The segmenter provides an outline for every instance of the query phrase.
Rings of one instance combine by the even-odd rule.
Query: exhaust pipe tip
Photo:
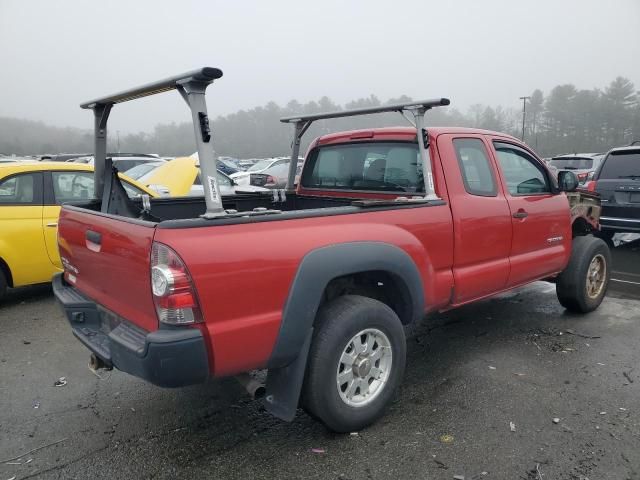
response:
[[[236,380],[243,386],[252,399],[258,399],[263,398],[266,394],[266,389],[265,385],[252,377],[249,374],[245,373],[235,376]]]
[[[100,369],[108,370],[112,370],[113,368],[112,366],[107,364],[101,359],[94,354],[91,354],[90,357],[88,366],[91,370],[96,371]]]

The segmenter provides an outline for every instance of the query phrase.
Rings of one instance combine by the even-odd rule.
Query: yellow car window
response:
[[[23,174],[14,176],[0,182],[0,204],[34,204],[34,175],[30,174]]]
[[[81,172],[75,171],[67,171],[63,172],[52,172],[53,186],[56,204],[60,204],[73,201],[85,200],[93,197],[94,191],[94,176],[93,172],[85,171]],[[125,181],[121,181],[129,197],[133,198],[146,193]]]

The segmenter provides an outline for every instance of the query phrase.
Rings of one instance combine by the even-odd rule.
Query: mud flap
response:
[[[307,360],[313,333],[313,328],[310,328],[308,333],[298,355],[295,360],[285,367],[268,369],[266,388],[266,395],[263,402],[266,410],[279,419],[290,422],[295,418],[305,374]]]

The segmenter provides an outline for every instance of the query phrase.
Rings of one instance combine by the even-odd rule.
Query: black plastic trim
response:
[[[156,225],[158,229],[172,229],[193,228],[209,226],[245,224],[308,218],[325,217],[339,215],[356,214],[399,209],[418,208],[423,208],[446,205],[447,203],[443,200],[429,200],[431,201],[412,203],[411,201],[403,202],[396,202],[392,205],[385,204],[378,207],[370,207],[349,206],[324,208],[289,211],[284,211],[280,214],[245,217],[237,217],[226,219],[222,217],[215,219],[205,219],[199,218],[176,220],[165,220]]]
[[[124,319],[113,314],[109,314],[111,322],[115,318],[117,325],[107,333],[105,323],[105,310],[72,286],[67,284],[60,273],[54,276],[52,281],[54,294],[67,315],[74,336],[90,350],[108,365],[162,387],[177,387],[205,382],[209,376],[208,356],[204,338],[201,331],[196,328],[181,328],[148,332]]]
[[[409,255],[397,246],[380,242],[351,242],[319,248],[305,255],[300,264],[290,289],[283,313],[279,334],[268,364],[269,368],[280,368],[289,364],[297,358],[307,335],[312,327],[326,287],[332,279],[347,275],[367,271],[383,271],[392,275],[394,279],[403,283],[409,293],[410,313],[410,322],[421,318],[425,310],[425,302],[423,284],[417,267]]]

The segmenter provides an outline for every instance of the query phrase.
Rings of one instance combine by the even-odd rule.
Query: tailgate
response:
[[[150,257],[155,227],[154,223],[103,215],[89,210],[66,206],[61,209],[58,230],[58,242],[66,280],[95,302],[127,320],[148,331],[155,331],[159,326],[152,297],[150,279]]]

